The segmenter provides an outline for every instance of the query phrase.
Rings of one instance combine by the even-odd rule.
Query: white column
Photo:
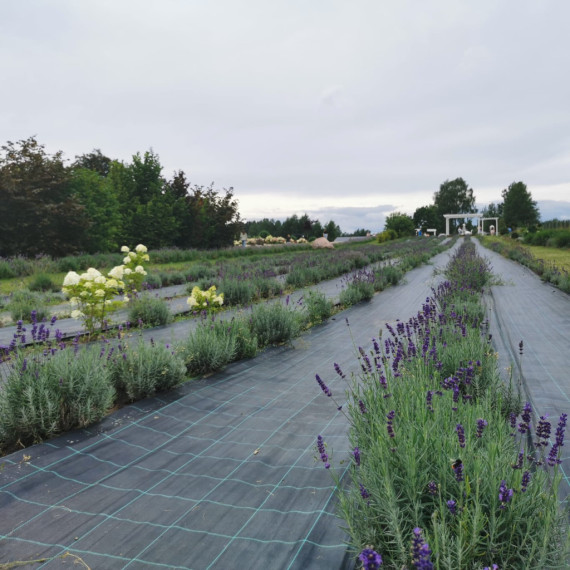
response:
[[[449,234],[449,219],[450,218],[446,217],[446,236],[450,235]]]

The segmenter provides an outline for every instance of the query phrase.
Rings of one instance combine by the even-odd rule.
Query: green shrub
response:
[[[17,276],[15,272],[12,268],[8,260],[4,260],[0,259],[0,279],[9,279]]]
[[[165,325],[171,322],[173,317],[168,304],[165,300],[146,294],[133,300],[129,307],[129,318],[130,322],[135,323],[142,321],[143,325],[152,327]]]
[[[115,391],[110,381],[109,369],[101,363],[103,358],[98,348],[88,347],[77,352],[70,348],[51,353],[32,355],[18,355],[0,393],[0,446],[4,449],[10,449],[17,445],[29,445],[43,440],[68,430],[86,426],[101,419],[112,406]]]
[[[221,321],[213,323],[209,320],[200,324],[196,330],[191,333],[187,341],[180,347],[188,372],[193,375],[197,375],[218,370],[235,360],[237,351],[235,337],[230,328]]]
[[[331,316],[333,308],[332,301],[328,300],[325,294],[319,291],[310,291],[305,297],[305,305],[309,322],[313,323],[317,323],[325,321]]]
[[[254,288],[255,292],[255,296],[259,298],[270,298],[281,294],[283,290],[282,284],[275,278],[271,278],[257,277],[252,280],[252,284]]]
[[[41,295],[23,288],[22,290],[13,293],[7,306],[13,321],[22,320],[26,322],[31,322],[31,317],[32,311],[36,311],[36,320],[41,321],[49,316],[49,312]]]
[[[374,294],[374,283],[363,281],[356,281],[348,284],[347,288],[341,291],[339,298],[340,303],[347,307],[365,300],[370,300]]]
[[[146,289],[157,289],[163,287],[162,277],[158,274],[147,274],[147,275],[143,284],[143,288],[146,284]]]
[[[60,286],[54,282],[50,276],[46,274],[41,273],[36,275],[35,275],[33,279],[29,282],[28,287],[31,291],[40,292],[45,292],[50,291],[54,292],[60,290]]]
[[[250,304],[254,298],[255,294],[255,289],[253,284],[249,280],[230,278],[232,277],[223,279],[220,285],[220,289],[224,294],[224,303],[229,306],[244,306]]]
[[[183,284],[187,282],[186,276],[183,272],[177,271],[178,272],[173,272],[169,274],[169,284],[172,285],[179,285]]]
[[[252,311],[250,319],[250,329],[252,334],[256,336],[260,347],[287,342],[299,334],[301,326],[301,318],[294,310],[284,305],[280,301],[272,304],[255,306]]]
[[[184,381],[186,369],[184,362],[180,355],[162,343],[146,342],[142,338],[133,346],[127,343],[123,345],[123,350],[110,361],[109,367],[112,382],[119,394],[131,401],[137,400],[150,396],[156,392],[168,390],[176,386]]]

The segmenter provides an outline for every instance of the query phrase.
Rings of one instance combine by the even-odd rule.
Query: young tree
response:
[[[415,235],[415,226],[411,217],[405,214],[398,212],[393,212],[386,218],[384,230],[392,230],[396,232],[399,238],[400,237]]]
[[[104,177],[108,175],[113,161],[108,157],[102,154],[101,149],[95,149],[90,153],[76,156],[76,159],[72,166],[74,168],[82,168],[94,171]]]
[[[521,226],[529,226],[537,224],[540,219],[539,211],[536,203],[532,198],[531,194],[524,183],[519,181],[511,183],[508,188],[502,191],[504,219],[507,227],[515,228]]]
[[[438,224],[435,226],[439,232],[445,231],[445,220],[443,216],[447,214],[476,213],[474,192],[461,177],[450,181],[448,180],[441,184],[439,191],[434,193],[434,205],[436,209]],[[450,222],[450,231],[453,233],[459,222],[452,219]]]
[[[340,227],[331,219],[324,227],[324,233],[326,233],[328,241],[332,242],[338,237],[342,234]]]

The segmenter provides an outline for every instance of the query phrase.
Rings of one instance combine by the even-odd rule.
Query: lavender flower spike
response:
[[[430,559],[431,551],[427,543],[422,536],[422,532],[420,528],[416,527],[413,531],[414,535],[412,542],[412,563],[415,568],[422,570],[433,570],[433,564]]]
[[[316,379],[323,392],[329,397],[333,396],[331,391],[317,373],[316,375]]]
[[[372,549],[364,549],[359,556],[359,560],[362,562],[362,566],[363,570],[377,570],[382,564],[382,560],[381,556],[377,552]]]

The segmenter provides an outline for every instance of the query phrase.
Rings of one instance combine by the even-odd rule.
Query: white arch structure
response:
[[[498,217],[483,217],[483,214],[479,213],[465,213],[463,214],[444,214],[446,221],[446,235],[450,235],[449,226],[449,219],[477,219],[477,233],[483,234],[483,221],[495,220],[495,228],[498,232]]]

